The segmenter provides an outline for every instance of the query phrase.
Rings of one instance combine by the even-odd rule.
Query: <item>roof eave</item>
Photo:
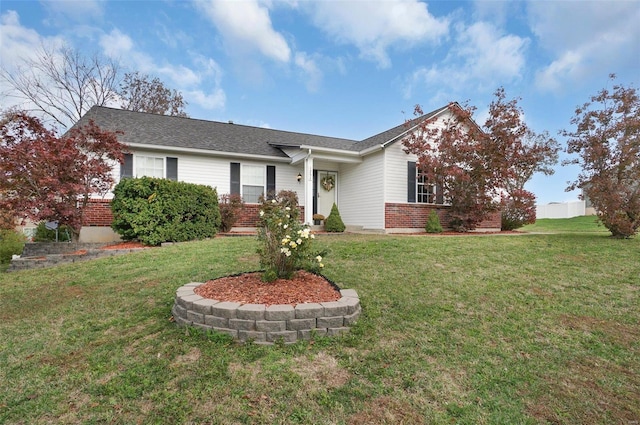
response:
[[[128,147],[147,150],[161,150],[165,151],[186,153],[220,157],[247,158],[252,159],[273,161],[282,162],[290,162],[290,157],[283,157],[266,155],[242,153],[238,153],[195,148],[190,148],[170,146],[135,143],[125,143]]]

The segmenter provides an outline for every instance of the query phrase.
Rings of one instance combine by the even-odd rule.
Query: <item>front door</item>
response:
[[[337,172],[323,171],[319,170],[317,173],[316,191],[317,203],[317,213],[328,217],[331,211],[332,206],[337,200]]]

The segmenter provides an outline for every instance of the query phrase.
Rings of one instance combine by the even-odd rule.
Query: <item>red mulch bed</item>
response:
[[[292,279],[279,279],[269,283],[261,281],[261,274],[257,272],[219,278],[214,280],[210,280],[195,289],[195,293],[203,297],[223,301],[237,302],[243,304],[264,304],[268,305],[285,304],[295,305],[303,303],[314,303],[336,301],[341,298],[339,291],[331,283],[321,276],[304,271],[298,271]]]

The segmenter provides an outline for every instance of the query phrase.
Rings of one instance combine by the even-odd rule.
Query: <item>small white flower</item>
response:
[[[311,234],[310,237],[311,239],[315,239],[315,235],[313,234]]]
[[[296,242],[299,246],[302,242],[302,240],[301,239],[297,239]]]
[[[318,263],[321,263],[322,259],[322,256],[318,255],[318,256],[314,258],[316,259]]]
[[[261,217],[265,216],[264,215],[264,211],[262,210],[260,210],[259,215]]]
[[[323,268],[324,266],[323,262],[322,264],[321,262],[319,265],[320,268]]]
[[[286,207],[285,209],[286,211],[290,211],[292,209],[290,207]]]
[[[294,250],[297,246],[296,242],[294,241],[292,241],[288,244],[292,247],[290,248],[294,248]]]
[[[286,218],[290,218],[290,215],[288,214],[287,213]]]
[[[271,204],[273,204],[277,203],[276,202],[275,198],[274,200],[273,198],[271,202],[273,203]]]
[[[286,223],[283,227],[283,229],[287,229],[288,227],[288,226]]]

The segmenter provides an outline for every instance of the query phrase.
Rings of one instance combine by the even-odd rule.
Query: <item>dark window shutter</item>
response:
[[[416,162],[408,161],[407,176],[407,202],[412,203],[416,203],[416,195],[417,173]]]
[[[240,194],[240,163],[236,163],[232,162],[230,165],[230,194]]]
[[[133,177],[133,154],[124,154],[124,161],[121,165],[120,170],[120,178]]]
[[[270,199],[275,195],[276,189],[275,177],[276,175],[276,167],[267,165],[266,169],[267,173],[266,186],[266,190],[267,198]]]
[[[177,181],[178,179],[178,158],[171,157],[167,157],[166,160],[166,177],[167,179]]]
[[[441,184],[437,184],[436,187],[436,204],[444,204],[444,200],[443,185]]]

